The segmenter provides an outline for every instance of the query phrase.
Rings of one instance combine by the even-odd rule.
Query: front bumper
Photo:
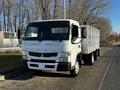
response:
[[[41,62],[43,63],[36,62],[32,62],[29,60],[23,60],[23,64],[29,68],[30,69],[40,70],[51,71],[69,71],[71,68],[71,63],[67,62],[61,62],[49,63],[45,63]]]
[[[59,62],[57,67],[57,71],[69,71],[71,68],[71,64],[67,62]]]

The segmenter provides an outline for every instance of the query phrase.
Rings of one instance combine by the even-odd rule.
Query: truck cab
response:
[[[52,71],[56,72],[61,71],[70,71],[70,75],[73,76],[77,76],[79,72],[79,69],[81,65],[81,45],[82,37],[80,37],[85,35],[82,35],[79,23],[77,21],[66,19],[60,19],[58,20],[46,20],[34,22],[29,23],[25,32],[24,37],[22,41],[22,51],[23,59],[28,68],[34,70]]]

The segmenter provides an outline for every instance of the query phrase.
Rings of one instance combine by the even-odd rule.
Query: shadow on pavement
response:
[[[51,72],[47,72],[41,71],[43,72],[37,71],[35,71],[31,70],[33,71],[27,70],[29,71],[17,72],[19,73],[14,73],[11,75],[5,75],[5,80],[26,80],[31,79],[37,76],[42,77],[58,77],[63,78],[70,77],[70,75],[66,73],[62,73],[64,72],[60,73]]]
[[[70,75],[66,73],[62,73],[52,72],[47,72],[43,71],[41,72],[34,72],[33,75],[43,77],[62,77],[60,78],[66,77],[64,78],[69,77],[70,77]]]
[[[17,71],[4,75],[6,81],[7,80],[27,80],[28,79],[33,78],[33,76],[31,72],[27,69],[23,69],[18,71]]]
[[[120,43],[119,45],[116,45],[116,47],[120,47]]]

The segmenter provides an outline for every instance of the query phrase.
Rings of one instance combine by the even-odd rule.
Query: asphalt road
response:
[[[81,67],[80,72],[78,76],[78,77],[75,78],[69,77],[68,73],[62,73],[64,74],[56,73],[49,73],[45,72],[37,74],[33,74],[32,72],[26,72],[25,74],[21,75],[19,75],[11,79],[10,79],[3,81],[0,82],[0,90],[120,90],[120,53],[120,46],[112,46],[108,47],[102,47],[101,50],[101,55],[98,59],[93,66],[86,66],[82,65],[82,69]]]
[[[120,45],[118,45],[118,46],[114,48],[113,53],[111,60],[111,64],[109,68],[108,72],[106,76],[102,86],[101,89],[102,90],[120,90]]]

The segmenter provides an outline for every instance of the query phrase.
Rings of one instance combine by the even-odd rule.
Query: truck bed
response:
[[[87,38],[83,39],[82,42],[82,47],[81,45],[82,49],[82,54],[88,54],[98,49],[99,49],[100,44],[99,46],[100,40],[100,31],[98,29],[88,25],[81,25],[81,27],[86,27],[87,34]]]

